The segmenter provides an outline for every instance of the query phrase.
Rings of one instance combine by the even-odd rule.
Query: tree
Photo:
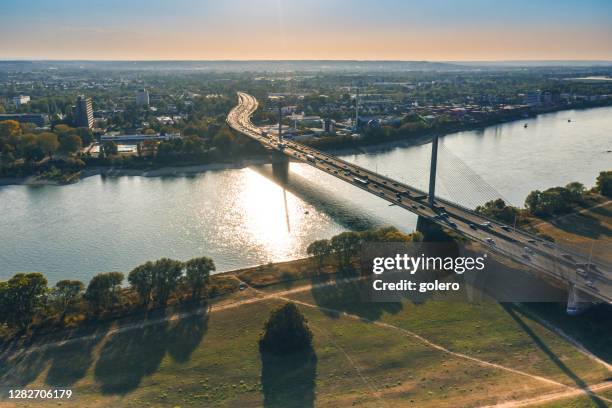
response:
[[[213,260],[207,257],[201,257],[199,258],[191,259],[185,263],[185,278],[192,290],[192,298],[195,299],[200,296],[203,288],[207,282],[211,271],[215,271],[216,269]]]
[[[37,140],[36,136],[33,134],[24,134],[20,139],[18,143],[19,146],[18,149],[23,158],[27,161],[30,162],[38,161],[44,158],[45,154]]]
[[[538,210],[539,203],[541,199],[542,192],[539,190],[534,190],[528,194],[525,200],[525,207],[528,209],[531,214],[535,214]]]
[[[226,153],[230,150],[233,140],[233,135],[229,129],[224,127],[218,132],[214,136],[212,141],[213,145],[221,151],[221,152]]]
[[[571,210],[571,203],[576,201],[574,196],[570,193],[568,189],[563,187],[553,187],[542,192],[538,190],[532,191],[527,197],[525,201],[526,206],[532,214],[542,216],[552,216],[565,213]]]
[[[608,197],[612,197],[612,170],[608,171],[601,171],[596,180],[596,190],[602,195]]]
[[[46,155],[52,157],[54,153],[56,153],[59,148],[60,144],[57,136],[53,133],[47,132],[43,132],[38,135],[37,140],[37,144],[45,156]]]
[[[89,284],[85,293],[85,298],[97,312],[110,308],[119,300],[119,296],[120,286],[124,279],[123,273],[117,272],[109,272],[107,273],[101,273],[94,276],[89,283]]]
[[[81,127],[76,129],[76,133],[80,138],[82,142],[83,145],[90,145],[93,140],[93,134],[92,130],[86,127]]]
[[[360,247],[361,243],[361,238],[359,233],[347,231],[335,236],[330,241],[333,252],[337,255],[339,262],[342,267],[346,267],[350,265],[351,258],[356,254]]]
[[[59,143],[60,141],[60,150],[65,153],[77,153],[82,147],[82,140],[78,135],[72,134],[71,135],[67,135],[60,138]]]
[[[166,305],[169,296],[176,287],[182,274],[183,267],[183,263],[179,261],[166,258],[163,258],[156,261],[153,265],[153,271],[152,280],[155,299],[159,305]]]
[[[582,196],[586,190],[585,185],[579,182],[572,182],[568,184],[565,187],[575,200],[580,200]]]
[[[75,280],[62,280],[57,282],[52,292],[52,295],[61,314],[60,320],[63,320],[66,313],[71,307],[73,307],[76,301],[82,293],[84,289],[84,285],[81,281]]]
[[[42,274],[37,273],[19,273],[15,275],[7,281],[0,283],[0,301],[1,313],[0,318],[11,327],[15,327],[21,330],[26,329],[32,321],[35,315],[42,307],[44,303],[44,298],[47,292],[47,280]]]
[[[153,288],[153,280],[154,264],[149,261],[133,269],[128,275],[128,281],[137,293],[140,298],[143,305],[148,305],[150,301]]]
[[[476,207],[476,212],[507,223],[512,224],[518,218],[519,214],[519,209],[515,207],[506,205],[505,201],[502,199],[496,199],[488,202],[481,206]]]
[[[272,311],[269,318],[264,327],[264,331],[261,336],[259,342],[260,351],[276,354],[288,354],[312,349],[312,333],[307,324],[307,320],[294,303],[288,302]]]
[[[313,242],[307,247],[307,251],[308,255],[317,257],[318,270],[320,270],[323,264],[324,259],[331,253],[331,248],[330,241],[326,239],[321,240],[317,240]]]
[[[416,233],[408,234],[399,231],[396,227],[390,226],[372,230],[368,230],[361,233],[361,237],[363,241],[368,242],[418,242],[422,240],[422,236],[418,234],[418,230],[414,232]]]
[[[108,141],[104,143],[102,147],[104,155],[108,157],[109,156],[113,156],[117,154],[118,154],[118,148],[117,144],[113,141]]]
[[[19,122],[12,120],[7,120],[5,121],[0,121],[0,139],[7,139],[14,136],[21,134],[21,128]]]
[[[57,134],[59,138],[61,138],[70,134],[74,134],[76,131],[76,129],[65,124],[58,124],[53,128],[53,132]]]

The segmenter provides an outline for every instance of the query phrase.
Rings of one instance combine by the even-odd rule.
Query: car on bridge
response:
[[[369,182],[367,179],[356,177],[354,177],[353,180],[359,184],[366,186],[370,183]]]

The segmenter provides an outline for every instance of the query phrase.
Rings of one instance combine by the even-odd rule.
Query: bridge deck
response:
[[[239,104],[228,114],[227,123],[235,130],[258,141],[268,148],[281,152],[291,158],[305,163],[414,213],[431,220],[447,228],[451,228],[470,239],[485,244],[492,251],[508,257],[514,261],[554,277],[568,284],[572,283],[578,289],[594,298],[612,304],[612,272],[602,265],[590,266],[587,278],[576,273],[579,265],[589,263],[581,254],[571,253],[528,233],[518,229],[509,228],[495,221],[450,201],[436,198],[433,208],[429,206],[427,193],[415,188],[340,159],[329,154],[293,141],[283,140],[281,145],[277,139],[264,135],[261,130],[251,123],[251,116],[258,106],[258,102],[253,96],[238,92]],[[441,212],[448,213],[447,217],[439,217]],[[490,223],[490,227],[484,227],[484,223]]]

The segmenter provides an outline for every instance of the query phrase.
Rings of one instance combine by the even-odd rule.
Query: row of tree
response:
[[[42,273],[18,273],[7,281],[0,282],[0,324],[5,324],[12,329],[21,330],[27,329],[36,317],[43,319],[55,316],[62,324],[68,313],[85,310],[96,315],[102,312],[113,310],[116,306],[131,302],[136,297],[140,305],[147,307],[152,304],[159,306],[165,306],[173,293],[189,291],[191,299],[197,299],[205,294],[211,271],[215,271],[215,264],[209,257],[199,257],[183,262],[167,258],[146,262],[134,268],[127,276],[128,288],[124,287],[125,275],[120,272],[108,272],[95,275],[86,286],[83,282],[76,280],[61,280],[49,289],[47,280]],[[393,227],[380,228],[382,229],[359,232],[344,232],[329,239],[315,241],[306,249],[310,255],[316,256],[320,269],[327,257],[334,255],[342,272],[351,270],[351,263],[364,242],[399,242],[422,241],[421,233],[404,234]]]
[[[481,206],[476,207],[476,211],[482,214],[510,224],[516,223],[520,224],[525,222],[529,216],[547,217],[563,215],[573,211],[575,205],[583,204],[591,192],[597,193],[607,197],[612,197],[612,171],[603,171],[598,175],[594,189],[588,190],[582,183],[574,182],[568,184],[564,187],[553,187],[542,191],[538,190],[533,191],[525,198],[525,209],[507,205],[504,200],[498,199],[490,201]]]
[[[126,291],[123,285],[126,276],[120,272],[102,273],[94,276],[86,287],[80,280],[61,280],[49,289],[47,279],[40,273],[18,273],[8,280],[0,283],[0,324],[5,324],[12,329],[21,330],[27,329],[35,317],[48,317],[56,315],[62,323],[67,313],[76,309],[77,305],[85,303],[86,309],[96,314],[110,310],[115,306],[122,303],[129,290],[136,293],[141,305],[146,306],[152,303],[161,306],[166,305],[171,295],[179,289],[190,291],[192,299],[197,299],[203,295],[209,280],[210,273],[216,269],[214,263],[210,258],[202,257],[183,262],[166,258],[151,262],[147,262],[134,268],[128,275],[129,287]]]
[[[421,233],[416,231],[411,234],[407,234],[403,233],[394,227],[386,227],[375,230],[370,230],[359,232],[349,231],[341,233],[329,239],[317,240],[311,243],[307,248],[308,254],[317,258],[319,270],[325,261],[329,256],[334,255],[341,270],[350,270],[351,263],[353,258],[358,255],[363,243],[368,242],[415,242],[422,241],[423,237]]]

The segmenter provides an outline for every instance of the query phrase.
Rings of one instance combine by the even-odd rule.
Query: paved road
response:
[[[269,135],[251,123],[251,116],[259,106],[257,100],[249,94],[238,92],[239,103],[228,115],[227,122],[233,129],[260,142],[269,149],[281,152],[295,160],[301,161],[405,209],[431,220],[445,227],[454,229],[459,233],[475,241],[485,244],[490,250],[536,270],[548,274],[566,283],[572,283],[579,291],[596,299],[612,304],[612,273],[608,266],[594,264],[580,254],[569,252],[526,232],[506,226],[447,200],[436,199],[433,207],[428,206],[428,195],[423,191],[342,160],[334,156],[296,142],[288,140],[279,141],[276,137]]]

